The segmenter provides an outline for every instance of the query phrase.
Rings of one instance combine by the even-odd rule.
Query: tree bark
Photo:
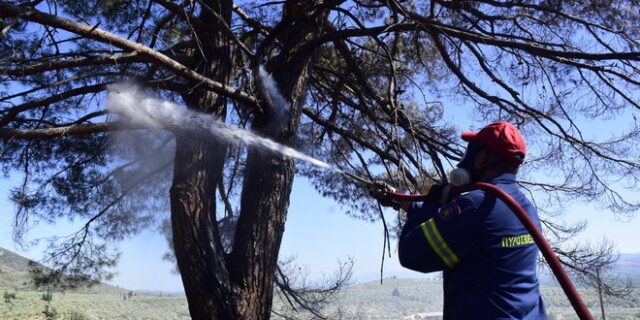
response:
[[[171,203],[174,249],[182,277],[192,319],[270,319],[274,285],[274,277],[295,170],[294,162],[282,155],[252,148],[248,153],[240,204],[241,208],[232,253],[226,254],[223,249],[216,221],[215,187],[221,177],[227,150],[224,142],[177,132],[174,178],[171,194]],[[299,118],[306,96],[312,52],[295,50],[301,42],[319,33],[326,15],[316,14],[310,19],[282,18],[289,23],[279,40],[282,45],[278,54],[267,63],[283,96],[290,98],[291,107],[284,122],[276,118],[280,113],[273,110],[284,106],[261,105],[259,109],[264,111],[255,115],[252,128],[262,135],[289,146],[294,145]],[[195,60],[209,67],[197,71],[223,85],[228,84],[230,67],[229,40],[215,17],[202,17],[202,21],[210,22],[207,36],[202,35],[205,56]],[[225,117],[225,102],[223,98],[203,88],[184,98],[190,108]],[[208,1],[208,5],[229,23],[232,7],[231,1]]]
[[[599,301],[601,312],[602,320],[606,320],[606,316],[604,304],[603,295],[602,284],[602,280],[600,276],[600,268],[597,268],[596,271],[597,288],[598,290]]]
[[[219,168],[223,165],[226,149],[225,145],[217,145],[205,138],[178,134],[176,141],[176,150],[174,178],[170,196],[171,200],[173,239],[176,258],[182,279],[192,319],[196,320],[213,319],[240,319],[232,297],[232,287],[225,262],[225,254],[220,244],[215,215],[215,187],[219,174]]]
[[[295,170],[295,163],[279,154],[257,149],[250,149],[248,155],[241,201],[241,211],[236,232],[231,260],[234,266],[232,277],[238,282],[242,299],[239,307],[246,319],[268,319],[271,312],[275,273],[280,245],[283,235]],[[313,59],[313,52],[295,51],[304,40],[318,36],[327,14],[318,13],[313,18],[299,19],[286,28],[284,45],[279,55],[273,58],[267,65],[283,96],[290,98],[290,109],[286,120],[276,119],[278,113],[271,109],[285,106],[264,106],[266,112],[255,119],[252,129],[287,146],[295,145],[298,123],[306,97],[309,74],[309,66]]]
[[[174,249],[190,311],[191,318],[195,320],[216,319],[240,319],[245,318],[239,313],[226,262],[226,256],[221,243],[216,218],[216,186],[222,174],[228,146],[225,141],[218,140],[203,132],[199,134],[185,128],[184,132],[176,132],[176,151],[173,183],[170,196]],[[201,14],[202,21],[207,21],[206,29],[198,31],[198,37],[202,44],[202,50],[196,50],[194,54],[194,64],[189,68],[225,86],[229,83],[231,64],[229,40],[220,21],[204,9]],[[188,108],[204,113],[213,114],[223,120],[226,115],[226,98],[194,83],[194,91],[183,96]],[[209,0],[204,2],[229,24],[231,19],[232,1],[226,0]]]

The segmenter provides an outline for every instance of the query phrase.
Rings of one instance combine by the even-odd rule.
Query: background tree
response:
[[[344,205],[355,218],[378,219],[381,213],[360,185],[343,177],[261,150],[227,143],[185,128],[160,132],[120,125],[103,103],[109,84],[131,79],[160,97],[183,103],[188,109],[209,114],[306,152],[335,165],[339,169],[373,179],[384,179],[407,191],[422,191],[433,181],[446,181],[446,170],[463,154],[455,124],[443,116],[445,99],[474,109],[448,105],[458,117],[470,113],[480,123],[501,119],[512,121],[525,133],[530,151],[520,184],[533,194],[540,209],[556,208],[570,199],[590,201],[619,214],[633,215],[640,204],[626,195],[638,189],[639,130],[634,116],[638,111],[639,25],[638,1],[305,1],[255,2],[212,0],[181,1],[159,0],[104,0],[91,3],[70,0],[0,1],[0,74],[5,88],[0,99],[0,163],[6,175],[21,171],[24,181],[10,195],[18,206],[15,221],[16,240],[20,240],[33,221],[71,217],[87,221],[79,232],[52,244],[46,263],[55,270],[45,278],[83,281],[103,277],[117,259],[116,242],[147,227],[163,224],[159,212],[170,210],[171,239],[193,319],[269,318],[275,282],[278,256],[294,174],[310,177],[318,191]],[[579,251],[561,245],[561,239],[577,228],[565,225],[553,211],[545,210],[544,224],[566,264],[581,272]],[[260,65],[264,65],[291,106],[283,119],[256,77]],[[594,124],[616,117],[628,128],[618,131],[597,129]],[[124,131],[127,143],[113,144]]]

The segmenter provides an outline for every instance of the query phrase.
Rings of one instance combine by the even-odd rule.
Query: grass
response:
[[[325,311],[329,314],[340,312],[347,315],[349,319],[419,319],[419,316],[438,314],[442,308],[442,295],[441,282],[433,280],[399,279],[385,279],[381,286],[378,281],[355,285],[344,290],[332,304],[326,307]],[[155,319],[178,320],[189,319],[185,296],[163,296],[155,294],[138,294],[125,300],[126,290],[121,293],[66,293],[54,292],[50,307],[55,308],[59,315],[56,320],[138,320]],[[9,305],[0,300],[0,320],[42,320],[46,319],[42,312],[48,303],[42,299],[43,292],[37,291],[18,291]],[[542,292],[547,310],[550,315],[549,319],[577,319],[561,288],[544,286]],[[637,292],[625,300],[610,300],[606,302],[608,320],[640,319],[640,296]],[[582,290],[582,295],[593,314],[598,318],[599,308],[595,292]],[[282,301],[274,301],[275,309],[284,305]],[[309,319],[309,316],[299,315],[298,319]],[[0,287],[0,291],[8,291]],[[70,317],[74,313],[75,318]]]
[[[96,294],[86,293],[53,293],[53,300],[49,303],[41,299],[43,292],[33,291],[18,291],[15,298],[9,303],[0,302],[0,319],[13,320],[35,320],[46,319],[42,312],[48,304],[58,312],[58,320],[67,319],[73,314],[77,315],[75,320],[82,320],[78,315],[84,316],[84,319],[91,320],[105,319],[114,320],[144,320],[161,319],[174,320],[190,319],[185,297],[179,296],[137,295],[125,300],[121,294],[105,293]]]
[[[0,247],[0,294],[7,292],[16,294],[9,304],[0,299],[0,320],[47,320],[44,313],[45,307],[54,308],[58,315],[55,320],[141,320],[152,319],[175,320],[190,319],[185,296],[171,296],[146,293],[128,297],[127,290],[107,285],[99,285],[70,292],[54,292],[50,302],[42,300],[43,292],[35,290],[31,284],[27,272],[28,260]],[[442,285],[440,280],[395,279],[385,279],[382,285],[377,281],[354,285],[341,291],[335,300],[323,310],[326,315],[343,314],[349,319],[420,319],[440,313],[442,309]],[[550,315],[549,319],[577,319],[566,297],[560,287],[551,280],[543,284],[542,293],[546,308]],[[625,319],[640,319],[640,289],[636,288],[635,292],[625,299],[608,299],[605,302],[608,320]],[[640,279],[638,268],[640,261],[640,254],[623,259],[620,269],[622,274]],[[594,290],[581,290],[582,297],[594,316],[598,319],[600,312],[597,297]],[[274,300],[274,310],[288,309],[283,301]],[[297,314],[295,319],[310,319],[312,316]],[[640,282],[633,282],[637,287]]]
[[[379,281],[355,285],[342,291],[332,305],[326,307],[324,311],[329,314],[339,311],[353,319],[423,319],[427,316],[434,316],[442,312],[442,283],[438,280],[396,279],[385,279],[382,286]],[[565,320],[578,319],[569,302],[561,288],[557,286],[542,286],[542,295],[550,320],[561,319]],[[640,295],[637,291],[625,299],[609,299],[605,302],[607,319],[614,320],[640,319]],[[596,293],[592,290],[579,289],[585,302],[594,316],[599,319],[600,311]],[[275,301],[274,306],[278,307],[279,303]],[[304,320],[310,317],[299,317]]]

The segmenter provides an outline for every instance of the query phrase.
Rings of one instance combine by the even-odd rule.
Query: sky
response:
[[[296,257],[295,261],[305,272],[309,272],[309,279],[316,280],[331,276],[341,262],[354,259],[353,281],[366,281],[379,279],[383,244],[383,227],[381,222],[366,222],[347,217],[337,205],[331,200],[320,197],[306,179],[298,178],[294,184],[289,213],[281,249],[281,257]],[[118,273],[111,283],[128,289],[146,290],[181,291],[181,283],[178,275],[173,272],[174,266],[160,257],[168,250],[165,238],[154,230],[148,230],[136,236],[123,241],[120,247],[122,254],[118,267]],[[7,199],[8,190],[18,182],[12,180],[2,180],[0,187],[0,194],[5,195],[0,200],[0,246],[37,260],[45,246],[44,242],[34,246],[25,251],[13,243],[11,229],[14,207]],[[73,232],[78,226],[71,223],[63,222],[54,225],[40,223],[29,232],[29,239],[56,234],[63,235]],[[392,256],[385,258],[385,277],[393,276],[420,277],[420,273],[413,275],[402,269],[397,260],[394,243],[392,247]],[[387,211],[387,219],[393,219],[395,212]]]
[[[331,276],[341,263],[350,259],[354,260],[352,283],[379,280],[383,246],[383,227],[381,221],[373,222],[357,220],[347,216],[337,203],[319,195],[305,178],[295,177],[289,212],[279,258],[295,257],[295,262],[312,282]],[[168,249],[164,236],[154,229],[145,231],[120,243],[119,248],[122,254],[116,270],[117,275],[108,283],[132,290],[155,290],[173,292],[183,292],[179,275],[174,272],[174,265],[160,258]],[[605,238],[613,242],[620,253],[640,253],[640,243],[637,239],[637,231],[640,226],[640,218],[620,220],[609,212],[599,209],[593,204],[573,204],[568,206],[564,219],[568,221],[587,220],[587,230],[576,239],[597,242]],[[8,200],[9,189],[20,184],[16,175],[0,181],[0,246],[35,260],[40,259],[41,253],[46,246],[46,241],[25,250],[13,243],[11,227],[13,222],[14,206]],[[79,222],[60,221],[54,225],[41,223],[33,228],[27,236],[31,240],[53,235],[68,235],[79,229]],[[433,277],[402,268],[398,262],[396,241],[392,238],[390,255],[385,255],[383,277],[396,276],[406,278]],[[469,117],[464,117],[446,112],[444,121],[459,124],[458,131],[479,126]],[[396,218],[396,211],[386,210],[387,222]],[[445,110],[461,110],[451,105],[445,105]]]
[[[321,197],[305,178],[297,177],[294,183],[289,212],[279,258],[295,257],[295,263],[314,280],[330,277],[340,264],[350,259],[354,261],[352,282],[377,280],[380,274],[383,246],[383,227],[381,221],[373,222],[363,221],[348,217],[340,206],[332,200]],[[174,264],[160,259],[168,249],[165,238],[156,229],[145,231],[120,243],[119,248],[122,254],[116,270],[117,274],[109,283],[132,290],[156,290],[174,292],[182,291],[180,277],[174,271]],[[564,218],[568,221],[586,220],[588,224],[585,232],[576,239],[597,242],[606,238],[614,243],[619,253],[640,253],[640,243],[637,239],[637,231],[640,226],[640,218],[621,220],[605,210],[598,209],[594,204],[573,204],[568,206]],[[26,249],[15,245],[12,240],[12,228],[14,207],[8,199],[10,189],[20,184],[16,175],[6,179],[0,179],[0,246],[32,259],[39,260],[46,245],[45,241]],[[33,228],[26,239],[32,240],[53,235],[65,236],[72,233],[80,228],[80,222],[60,221],[54,225],[41,223]],[[458,131],[482,126],[465,113],[458,100],[444,103],[445,116],[444,122],[458,124]],[[391,252],[385,256],[383,277],[394,276],[412,278],[429,276],[402,268],[398,262],[395,238],[391,240]],[[605,133],[607,128],[616,127],[590,123],[585,125],[587,132],[594,132],[600,135]],[[387,222],[395,219],[396,213],[392,210],[386,210]]]
[[[316,280],[331,276],[341,262],[354,259],[353,282],[379,280],[383,241],[383,227],[381,222],[368,222],[353,219],[344,214],[342,209],[332,200],[321,197],[305,179],[298,177],[295,181],[291,199],[291,203],[282,245],[280,258],[296,256],[296,263],[305,271],[309,273],[309,279]],[[172,264],[161,259],[167,248],[165,239],[156,230],[148,230],[134,237],[124,240],[120,246],[122,254],[117,270],[117,275],[110,283],[124,288],[136,290],[156,290],[178,292],[182,290],[179,276],[173,272],[174,268]],[[640,226],[640,219],[637,217],[628,221],[619,221],[611,214],[585,204],[571,206],[566,214],[567,220],[587,219],[588,223],[587,231],[580,238],[597,241],[605,237],[614,242],[620,253],[640,253],[640,243],[637,239],[637,231]],[[12,242],[11,229],[14,207],[8,200],[8,190],[17,184],[16,179],[0,180],[0,246],[37,260],[46,243],[41,243],[25,251]],[[384,277],[395,276],[409,278],[425,277],[425,275],[402,268],[398,262],[395,239],[391,242],[391,257],[385,256]],[[30,231],[29,238],[33,239],[54,234],[64,235],[73,232],[78,226],[71,223],[63,222],[54,225],[40,224]],[[395,214],[394,210],[387,210],[386,215],[388,220],[394,219]]]
[[[324,276],[330,276],[340,263],[350,259],[354,260],[353,281],[367,281],[379,279],[383,246],[383,227],[381,221],[373,222],[361,221],[348,217],[334,201],[321,197],[304,178],[297,177],[294,184],[289,213],[280,253],[281,258],[294,256],[298,265],[309,274],[310,279],[320,279]],[[148,230],[121,242],[119,247],[122,253],[116,276],[110,283],[127,289],[142,290],[182,291],[180,278],[174,271],[174,265],[160,258],[168,249],[165,238],[156,230]],[[613,242],[620,253],[640,253],[640,243],[637,236],[640,218],[621,221],[610,213],[599,209],[592,204],[575,204],[567,207],[565,218],[570,221],[586,220],[588,224],[586,231],[578,237],[582,240],[599,241],[606,237]],[[15,176],[0,180],[0,246],[35,260],[39,259],[46,243],[42,242],[25,250],[12,242],[12,228],[14,208],[8,199],[9,189],[19,184]],[[33,228],[27,238],[32,240],[47,236],[70,234],[79,228],[78,224],[61,221],[54,225],[40,224]],[[396,241],[392,239],[390,256],[385,257],[384,276],[424,277],[419,273],[404,269],[398,263]],[[473,122],[468,119],[445,114],[445,121],[461,124],[458,130],[464,130]],[[446,105],[445,110],[460,110],[460,106]],[[387,210],[388,221],[395,217],[395,212]]]

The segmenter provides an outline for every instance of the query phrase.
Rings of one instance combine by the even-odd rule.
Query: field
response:
[[[27,271],[29,260],[5,249],[0,248],[0,292],[4,299],[0,301],[0,320],[33,320],[48,319],[43,311],[47,308],[51,319],[62,320],[93,320],[112,319],[122,320],[165,319],[169,320],[178,319],[189,319],[185,296],[170,296],[158,294],[148,294],[134,293],[124,289],[102,284],[95,286],[64,292],[51,292],[51,301],[45,301],[44,292],[35,290],[31,284]]]
[[[356,285],[344,291],[341,295],[327,311],[339,310],[358,319],[437,319],[442,309],[442,290],[440,281],[432,280],[400,279],[385,279],[382,286],[379,281]],[[577,319],[569,302],[560,287],[554,286],[544,286],[541,291],[550,319]],[[640,319],[640,294],[637,290],[625,299],[618,299],[605,301],[607,319]],[[600,314],[597,296],[593,290],[580,290],[582,297],[594,316],[598,316]]]
[[[33,319],[46,319],[43,312],[48,304],[57,311],[58,315],[56,319],[81,320],[115,319],[122,320],[165,319],[189,319],[186,300],[183,296],[171,296],[155,294],[135,294],[129,298],[125,290],[120,293],[113,292],[91,293],[54,293],[50,303],[42,299],[43,292],[33,291],[16,291],[16,298],[9,303],[0,303],[0,319],[14,320]],[[329,314],[343,313],[349,319],[437,319],[442,307],[442,295],[441,282],[434,280],[396,279],[385,279],[382,286],[379,281],[360,284],[345,289],[333,303],[324,309]],[[557,287],[544,286],[543,296],[551,319],[577,319],[561,289]],[[636,292],[625,300],[606,300],[607,319],[640,319],[640,295]],[[595,292],[582,290],[582,295],[594,315],[600,315]],[[283,305],[280,300],[273,305],[277,308]],[[309,316],[299,315],[299,319],[309,319]]]
[[[100,319],[129,320],[152,320],[161,319],[174,320],[190,319],[187,308],[186,299],[182,296],[135,295],[125,300],[126,294],[102,293],[98,294],[84,293],[53,293],[52,299],[50,303],[42,299],[43,292],[31,291],[18,291],[15,298],[9,303],[2,303],[0,307],[0,319],[7,320],[20,320],[27,319],[34,320],[47,319],[43,312],[46,306],[50,305],[49,309],[54,308],[58,315],[55,319],[76,320],[96,320]]]
[[[52,292],[50,301],[44,296],[45,292],[35,290],[30,284],[26,268],[28,260],[0,247],[0,293],[6,296],[4,301],[0,300],[0,320],[44,319],[69,320],[98,320],[189,319],[188,311],[185,297],[165,294],[136,293],[112,286],[102,285],[66,292]],[[442,285],[440,280],[396,279],[397,278],[384,279],[382,286],[379,281],[355,284],[343,290],[332,303],[321,308],[326,315],[343,315],[343,319],[403,319],[407,320],[428,319],[440,319],[442,307]],[[567,299],[561,289],[551,281],[545,281],[542,287],[543,298],[551,319],[577,319]],[[640,289],[636,288],[635,292],[624,299],[605,299],[607,320],[623,320],[640,319]],[[622,273],[634,279],[638,278],[640,256],[635,255],[624,259]],[[595,290],[582,290],[581,294],[595,317],[600,318],[599,306]],[[274,300],[274,311],[283,310],[286,306],[283,301]],[[312,319],[310,315],[296,314],[294,319]],[[44,312],[48,310],[49,318]]]

